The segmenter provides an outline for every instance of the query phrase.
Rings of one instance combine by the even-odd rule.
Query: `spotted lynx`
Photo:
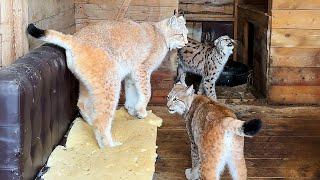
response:
[[[193,73],[202,76],[202,81],[199,88],[198,94],[204,94],[208,96],[211,100],[216,100],[215,84],[221,73],[225,65],[233,51],[235,41],[227,36],[222,36],[214,41],[214,47],[209,46],[191,39],[189,39],[189,43],[183,48],[179,50],[178,57],[178,74],[177,78],[180,82],[185,83],[186,72]]]
[[[198,179],[207,180],[219,179],[222,172],[226,164],[228,167],[233,179],[246,180],[247,176],[247,171],[243,152],[244,146],[244,136],[251,137],[258,133],[261,128],[261,120],[256,119],[245,122],[238,119],[232,111],[217,102],[210,100],[208,97],[200,95],[194,95],[193,86],[188,87],[186,85],[179,83],[175,84],[168,96],[168,100],[167,105],[170,113],[177,113],[182,115],[185,121],[188,133],[191,143],[192,168],[188,169],[185,171],[187,179],[192,180]]]
[[[112,120],[117,106],[120,92],[121,82],[125,78],[125,83],[126,99],[125,106],[129,113],[140,118],[146,117],[147,113],[146,108],[150,98],[151,92],[150,75],[159,66],[170,49],[181,48],[187,43],[187,35],[188,31],[185,25],[187,21],[181,16],[179,17],[173,16],[172,17],[156,23],[137,23],[131,20],[115,21],[110,21],[89,25],[73,35],[66,35],[53,30],[42,30],[37,28],[31,23],[28,28],[28,33],[38,39],[58,45],[66,49],[67,61],[68,67],[80,81],[80,92],[78,106],[83,117],[87,122],[93,126],[97,141],[100,147],[121,145],[120,143],[114,142],[111,133]]]

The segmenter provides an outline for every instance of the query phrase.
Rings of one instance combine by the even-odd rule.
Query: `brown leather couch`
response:
[[[71,122],[75,117],[77,113],[76,107],[78,92],[78,82],[66,67],[65,54],[63,49],[50,45],[44,45],[19,59],[13,64],[6,68],[0,69],[0,180],[23,179],[34,179],[37,173],[46,162],[51,152],[64,136]]]

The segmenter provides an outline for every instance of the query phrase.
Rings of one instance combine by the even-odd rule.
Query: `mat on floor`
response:
[[[68,135],[66,145],[64,146],[57,146],[50,156],[47,165],[50,169],[41,177],[46,180],[69,179],[86,180],[90,179],[99,180],[117,180],[122,179],[131,180],[151,180],[155,171],[156,151],[156,147],[157,127],[160,127],[162,123],[162,119],[158,117],[149,110],[147,118],[142,120],[132,117],[122,108],[116,112],[115,118],[113,122],[112,130],[114,139],[124,144],[114,148],[107,148],[103,150],[99,149],[93,134],[91,127],[80,118],[76,119]]]

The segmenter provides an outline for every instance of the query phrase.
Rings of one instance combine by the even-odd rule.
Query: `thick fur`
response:
[[[220,175],[223,171],[226,165],[228,166],[233,179],[243,180],[247,179],[247,172],[243,150],[244,148],[244,136],[251,137],[259,131],[261,127],[261,120],[256,119],[246,122],[237,119],[236,115],[230,110],[217,102],[213,101],[206,97],[201,95],[194,95],[194,91],[192,86],[188,88],[185,84],[177,83],[168,95],[168,101],[167,105],[170,113],[179,113],[184,117],[191,144],[192,168],[186,170],[186,177],[190,180],[198,179],[207,180],[220,179]]]
[[[56,44],[66,49],[68,67],[80,81],[80,92],[78,106],[82,115],[86,121],[94,127],[96,138],[100,147],[108,146],[112,147],[121,144],[113,141],[111,134],[111,125],[118,101],[120,92],[121,81],[125,78],[126,101],[125,106],[129,113],[143,119],[147,114],[146,108],[150,98],[151,90],[150,77],[152,72],[159,66],[170,49],[181,48],[187,43],[187,35],[188,31],[185,25],[186,22],[183,17],[174,16],[157,23],[137,23],[129,20],[117,21],[111,21],[89,25],[73,35],[66,35],[53,30],[40,30],[29,24],[28,30],[29,34],[44,41]]]
[[[193,73],[202,76],[202,81],[200,85],[198,94],[203,94],[203,93],[213,100],[216,100],[215,84],[221,73],[225,65],[233,51],[235,41],[227,36],[222,36],[214,41],[214,47],[209,46],[191,39],[189,39],[189,43],[183,48],[179,50],[178,59],[178,76],[177,78],[180,82],[185,83],[186,72]]]

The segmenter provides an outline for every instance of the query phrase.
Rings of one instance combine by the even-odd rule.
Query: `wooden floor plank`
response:
[[[248,106],[237,106],[232,108],[237,111],[240,118],[249,119],[258,117],[262,119],[264,123],[263,129],[258,136],[251,138],[245,138],[245,154],[248,171],[248,179],[286,179],[290,178],[295,179],[320,179],[320,112],[317,107],[270,107]],[[167,113],[167,108],[162,106],[155,106],[150,108],[156,114],[164,119],[163,126],[159,129],[157,142],[158,148],[159,159],[156,164],[156,168],[155,179],[160,180],[164,179],[173,180],[185,179],[184,170],[191,166],[189,140],[185,129],[185,125],[181,117],[177,115],[171,115]],[[230,176],[225,172],[222,179],[230,179]]]

